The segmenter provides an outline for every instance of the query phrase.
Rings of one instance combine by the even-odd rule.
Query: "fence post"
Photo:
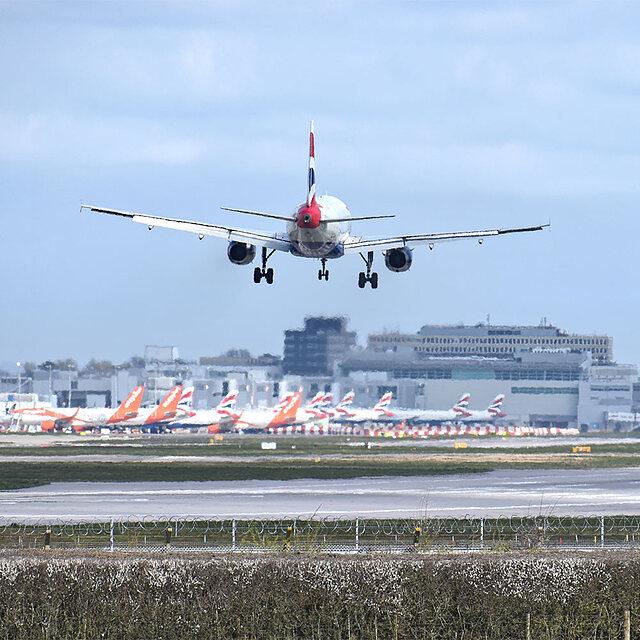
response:
[[[166,530],[165,542],[165,546],[167,550],[170,548],[171,544],[172,527],[168,526]]]
[[[110,524],[110,551],[113,552],[114,550],[114,521],[112,517]]]
[[[624,610],[624,640],[630,640],[631,636],[630,614],[630,610]]]
[[[293,528],[290,524],[287,528],[286,537],[286,541],[285,546],[286,550],[290,550],[291,548],[291,544],[293,536]]]
[[[355,547],[356,551],[359,551],[359,520],[360,519],[356,518],[355,539]]]
[[[481,518],[480,523],[480,543],[481,549],[484,549],[484,518]]]
[[[601,516],[600,521],[600,544],[601,548],[604,548],[605,537],[604,516]]]
[[[50,547],[51,530],[49,527],[45,532],[44,549],[49,551]]]
[[[526,615],[526,640],[531,640],[531,614],[528,612]]]
[[[236,550],[236,521],[235,518],[232,522],[232,550]]]

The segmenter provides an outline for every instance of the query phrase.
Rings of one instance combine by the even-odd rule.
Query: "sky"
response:
[[[369,333],[391,330],[414,332],[431,323],[537,324],[543,317],[570,332],[611,334],[617,361],[640,364],[640,345],[636,329],[640,302],[636,292],[640,181],[640,5],[633,2],[325,2],[40,2],[0,0],[0,272],[4,289],[0,309],[0,361],[100,358],[121,362],[150,344],[177,345],[187,359],[244,346],[255,353],[282,353],[284,329],[300,327],[306,315],[347,315],[362,345]],[[288,215],[306,196],[309,120],[315,120],[317,191],[341,197],[354,215],[397,214],[395,219],[354,222],[352,232],[365,237],[551,224],[551,231],[437,245],[434,251],[415,249],[411,271],[392,274],[378,254],[379,289],[356,287],[362,260],[355,254],[330,263],[330,282],[317,281],[318,262],[278,253],[269,261],[275,272],[275,285],[253,284],[251,266],[235,266],[227,258],[225,241],[134,224],[125,219],[79,212],[81,203],[268,231],[283,231],[282,223],[221,211],[222,205]]]

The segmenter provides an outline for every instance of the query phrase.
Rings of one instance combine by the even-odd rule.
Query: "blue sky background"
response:
[[[242,345],[256,352],[281,352],[284,328],[300,326],[305,314],[347,314],[362,343],[368,333],[388,329],[415,331],[424,323],[480,322],[537,324],[542,316],[571,332],[610,333],[618,361],[640,363],[637,287],[640,177],[640,6],[632,2],[412,2],[261,3],[257,2],[0,2],[0,270],[4,287],[0,318],[0,361],[73,357],[83,362],[93,356],[121,361],[150,344],[177,344],[188,358]],[[280,230],[280,223],[219,211],[220,205],[288,214],[305,196],[309,119],[315,119],[317,190],[341,197],[356,215],[397,213],[397,219],[354,223],[354,233],[370,236],[528,225],[552,221],[552,231],[476,242],[458,242],[416,251],[410,272],[391,274],[376,256],[381,288],[360,290],[355,283],[362,264],[358,255],[332,262],[330,283],[317,281],[317,263],[279,254],[272,259],[277,284],[254,286],[251,269],[230,264],[224,241],[165,230],[152,231],[118,218],[78,213],[80,202],[268,230]]]

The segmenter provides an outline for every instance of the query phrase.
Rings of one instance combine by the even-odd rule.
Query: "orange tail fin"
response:
[[[142,400],[144,390],[144,386],[137,386],[132,391],[127,398],[117,409],[112,416],[108,419],[106,424],[112,424],[122,422],[136,417]]]
[[[146,420],[144,424],[147,425],[173,418],[176,414],[177,406],[180,400],[182,392],[182,386],[177,384],[167,395]]]
[[[271,427],[290,423],[295,421],[297,413],[300,407],[302,395],[302,389],[291,396],[286,403],[284,403],[279,412],[272,419],[268,426]]]

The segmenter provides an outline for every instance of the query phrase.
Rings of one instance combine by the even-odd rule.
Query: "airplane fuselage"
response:
[[[343,244],[350,236],[350,223],[343,220],[350,217],[350,211],[344,202],[333,196],[326,195],[317,197],[309,206],[305,203],[298,206],[293,213],[294,220],[288,224],[287,232],[291,243],[291,254],[302,257],[325,258],[337,258],[343,256]],[[332,222],[332,220],[342,220],[339,222]]]

